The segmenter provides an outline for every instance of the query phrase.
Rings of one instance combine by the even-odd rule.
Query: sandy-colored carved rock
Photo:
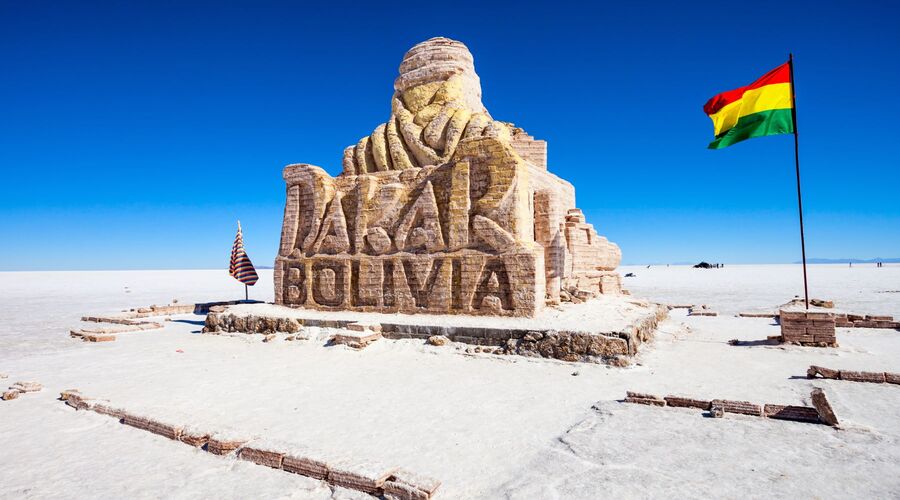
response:
[[[307,164],[288,165],[284,170],[287,192],[280,249],[275,264],[275,295],[277,304],[315,309],[413,313],[533,316],[548,302],[559,302],[562,289],[577,289],[579,300],[600,293],[621,293],[621,280],[615,270],[622,257],[618,247],[598,234],[576,207],[574,187],[547,170],[546,142],[534,139],[520,128],[493,119],[482,102],[480,82],[471,52],[461,42],[435,37],[413,47],[404,57],[395,83],[389,119],[343,152],[343,173],[333,178],[320,167]]]

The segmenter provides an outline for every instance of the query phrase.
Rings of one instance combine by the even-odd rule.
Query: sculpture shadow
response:
[[[190,324],[200,326],[205,326],[205,320],[195,320],[179,319],[177,320],[173,320],[170,322],[176,323],[174,322],[181,323]]]

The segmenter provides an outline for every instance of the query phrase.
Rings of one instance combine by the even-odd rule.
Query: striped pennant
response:
[[[242,229],[238,220],[238,228],[231,254],[229,273],[230,275],[245,285],[253,286],[258,280],[258,275],[250,259],[246,253],[243,244]]]

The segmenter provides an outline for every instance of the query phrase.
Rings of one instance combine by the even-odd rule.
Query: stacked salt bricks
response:
[[[835,316],[833,312],[815,311],[802,311],[780,310],[781,342],[807,346],[828,347],[837,347],[835,332]]]

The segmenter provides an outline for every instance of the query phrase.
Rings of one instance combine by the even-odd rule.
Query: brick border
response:
[[[280,445],[244,436],[201,431],[189,426],[173,424],[160,419],[130,413],[126,410],[110,405],[107,401],[86,397],[75,388],[60,393],[60,400],[77,410],[86,410],[116,418],[120,423],[149,432],[222,456],[234,453],[237,458],[260,465],[324,481],[332,485],[356,490],[378,497],[386,495],[390,498],[400,500],[429,500],[441,484],[438,480],[415,474],[397,467],[380,467],[362,463],[350,462],[328,463],[321,459],[300,454],[289,446],[285,449]]]
[[[161,306],[153,305],[146,307],[128,310],[116,315],[106,316],[82,316],[80,321],[89,323],[110,324],[119,326],[110,326],[69,330],[70,337],[80,339],[86,342],[103,342],[116,341],[116,334],[159,329],[164,328],[161,323],[142,319],[147,317],[168,316],[182,314],[207,314],[213,307],[246,303],[255,303],[259,301],[229,301],[225,302],[218,302],[187,304],[178,305],[172,304]]]
[[[638,392],[626,391],[625,403],[639,404],[662,407],[669,407],[692,408],[707,411],[713,418],[721,418],[727,413],[740,414],[758,417],[809,423],[825,424],[836,427],[838,422],[822,390],[815,387],[811,394],[813,407],[790,405],[768,404],[757,404],[747,401],[743,401],[720,399],[706,400],[670,395],[663,397]]]
[[[814,365],[810,365],[807,371],[807,378],[813,379],[819,377],[824,379],[843,380],[856,382],[883,383],[900,385],[900,373],[886,372],[874,372],[843,370],[836,370]]]

